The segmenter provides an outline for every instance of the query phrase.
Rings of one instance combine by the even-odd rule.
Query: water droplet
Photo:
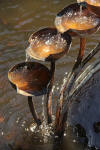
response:
[[[4,132],[2,130],[1,135],[4,135]]]
[[[66,133],[64,133],[64,136],[66,136]]]
[[[80,5],[80,17],[82,14],[82,5]]]
[[[73,143],[76,143],[76,140],[74,138]]]
[[[37,126],[36,124],[32,124],[30,127],[30,131],[33,132],[35,132],[35,130]]]
[[[55,89],[59,90],[59,86]]]

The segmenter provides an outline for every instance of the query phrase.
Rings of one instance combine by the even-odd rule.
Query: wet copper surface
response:
[[[77,0],[78,3],[83,2],[85,1],[87,5],[88,10],[94,14],[100,17],[100,1],[98,0]]]
[[[89,4],[95,6],[100,6],[100,1],[98,0],[84,0]]]
[[[87,1],[87,7],[90,12],[91,10],[91,12],[99,17],[100,17],[100,1],[97,3],[91,3]]]
[[[46,87],[50,79],[50,73],[48,69],[44,66],[41,64],[34,62],[23,62],[25,63],[21,63],[16,65],[10,69],[8,73],[8,77],[11,83],[12,83],[20,90],[25,91],[32,94],[34,92],[40,91],[45,87]],[[41,77],[40,75],[41,73]]]
[[[64,36],[57,32],[58,31],[54,28],[46,28],[42,29],[38,31],[37,32],[32,34],[29,39],[30,44],[27,50],[27,53],[29,56],[39,60],[44,60],[49,58],[50,56],[51,58],[52,59],[57,59],[64,55],[68,51],[71,44],[71,38],[70,36],[66,34],[66,36]]]
[[[100,1],[98,0],[77,0],[78,3],[86,1],[84,2],[86,2],[91,5],[96,6],[100,6]]]
[[[72,4],[66,7],[61,11],[57,14],[57,16],[55,20],[55,24],[57,28],[60,32],[64,32],[70,29],[71,29],[77,32],[78,34],[78,31],[81,32],[79,31],[83,32],[83,35],[87,33],[87,34],[90,33],[90,29],[91,31],[95,29],[95,31],[97,30],[100,24],[100,19],[94,15],[89,11],[88,10],[85,5],[84,3],[80,4],[75,3],[73,4]]]

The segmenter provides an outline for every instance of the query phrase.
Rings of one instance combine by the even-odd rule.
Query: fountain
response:
[[[81,61],[84,55],[84,52],[86,40],[86,36],[88,36],[90,34],[94,33],[99,29],[100,25],[100,18],[90,12],[87,8],[85,3],[84,2],[82,3],[78,3],[80,4],[76,3],[72,4],[66,7],[57,14],[55,21],[55,25],[59,32],[64,33],[64,32],[68,32],[70,35],[75,36],[79,36],[80,38],[80,47],[79,54],[77,58],[79,60],[76,62],[81,63]]]
[[[79,93],[82,93],[82,89],[84,86],[91,92],[90,86],[92,86],[99,90],[99,86],[94,85],[98,81],[100,72],[100,61],[98,60],[89,66],[85,67],[93,56],[97,54],[100,50],[100,42],[88,55],[88,56],[83,59],[85,46],[85,37],[89,34],[95,33],[99,28],[100,24],[100,18],[89,11],[84,3],[79,4],[75,3],[65,8],[57,14],[55,21],[56,28],[49,28],[51,27],[44,28],[32,34],[29,39],[29,46],[26,50],[26,55],[39,61],[49,61],[51,64],[50,69],[43,65],[37,62],[29,62],[27,58],[25,62],[21,63],[14,66],[10,69],[8,73],[8,77],[12,86],[17,90],[17,93],[28,97],[28,102],[31,113],[36,123],[38,128],[38,133],[41,127],[43,132],[47,132],[43,134],[49,136],[53,137],[53,142],[61,142],[63,136],[66,129],[66,123],[68,124],[75,125],[79,129],[80,129],[84,132],[86,131],[88,135],[84,134],[88,139],[88,145],[91,146],[96,145],[98,148],[98,141],[95,145],[95,140],[91,141],[91,133],[89,133],[87,124],[86,127],[83,120],[81,121],[81,110],[77,115],[77,108],[75,106],[75,102],[76,104],[79,97],[85,98]],[[54,118],[53,119],[52,104],[52,93],[54,81],[55,67],[55,61],[57,60],[66,54],[70,48],[72,40],[72,36],[80,36],[80,50],[78,55],[77,60],[72,69],[72,71],[65,76],[65,80],[61,87],[60,95],[57,103],[57,107],[55,107],[56,111]],[[46,100],[42,97],[43,112],[42,114],[44,115],[43,120],[38,115],[33,104],[32,99],[33,94],[35,96],[46,95]],[[94,116],[92,121],[94,130],[99,133],[100,120],[96,118],[98,115]],[[84,113],[83,109],[84,103],[80,99],[80,105],[77,104],[79,109],[82,107],[82,116]],[[97,104],[98,101],[97,96],[99,93],[97,92],[97,95],[94,93],[94,98]],[[94,105],[89,99],[89,107]],[[86,106],[88,102],[85,101],[86,112],[88,113],[88,109]],[[92,128],[90,123],[88,127]],[[73,115],[74,110],[76,113]],[[88,84],[91,85],[87,87]],[[99,114],[99,107],[98,112]],[[93,108],[92,107],[91,112]],[[47,133],[50,132],[50,134]]]
[[[37,96],[45,94],[46,90],[46,87],[50,79],[51,74],[50,73],[48,69],[44,66],[38,63],[34,62],[23,62],[25,63],[21,63],[16,65],[12,68],[10,69],[8,73],[8,77],[12,85],[16,90],[17,88],[17,93],[21,94],[25,96],[28,96],[28,101],[29,107],[34,119],[38,126],[42,123],[41,122],[35,111],[35,109],[32,102],[32,97],[33,95]],[[41,73],[41,77],[40,75]]]
[[[52,113],[51,102],[52,90],[54,77],[55,67],[55,61],[62,57],[65,53],[67,53],[70,48],[71,44],[71,36],[67,34],[63,34],[63,35],[57,32],[57,29],[53,28],[44,28],[31,35],[29,39],[30,46],[28,47],[26,51],[27,55],[28,55],[33,58],[37,60],[48,61],[52,62],[51,63],[51,73],[52,75],[48,90],[47,97],[47,104],[48,122],[51,123],[52,121]]]

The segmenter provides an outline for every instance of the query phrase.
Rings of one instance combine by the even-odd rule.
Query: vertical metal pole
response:
[[[38,126],[42,123],[41,122],[39,118],[36,113],[32,100],[32,97],[30,96],[28,96],[28,103],[30,110],[31,113],[34,119]]]

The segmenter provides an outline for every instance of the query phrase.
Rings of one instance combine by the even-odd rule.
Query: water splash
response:
[[[82,14],[82,5],[80,5],[80,17]]]
[[[26,52],[26,57],[25,62],[28,62],[30,59],[29,55],[27,54],[27,50]]]
[[[25,62],[31,61],[32,59],[32,57],[30,57],[29,52],[30,46],[25,50],[26,56]]]
[[[30,125],[30,128],[29,126],[30,131],[34,133],[38,132],[37,128],[38,130],[38,128],[36,123],[34,123]],[[28,129],[29,128],[26,129],[27,131]]]
[[[43,121],[46,121],[45,110],[45,96],[43,94],[42,99],[42,105],[43,109],[42,113]]]
[[[47,37],[44,37],[44,39],[41,39],[43,41],[43,43],[45,43],[45,45],[50,46],[54,45],[54,48],[56,51],[57,49],[63,49],[66,46],[66,40],[65,39],[61,37],[61,34],[60,33],[57,33],[56,35],[50,36],[49,35]],[[39,40],[40,40],[40,39]]]
[[[52,128],[50,124],[49,126],[47,123],[47,120],[45,112],[46,112],[45,100],[45,96],[43,96],[42,99],[43,112],[42,113],[43,121],[41,126],[40,127],[42,131],[42,134],[44,143],[47,143],[48,142],[48,138],[51,137],[52,132]]]

